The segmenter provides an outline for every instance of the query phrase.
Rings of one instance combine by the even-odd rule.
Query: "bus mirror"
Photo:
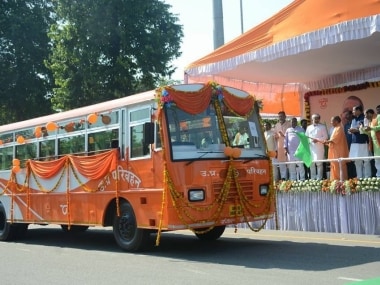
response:
[[[154,142],[154,123],[150,122],[146,122],[144,125],[144,144],[146,145],[153,144]]]

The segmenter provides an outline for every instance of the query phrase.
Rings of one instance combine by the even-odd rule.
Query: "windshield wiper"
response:
[[[254,155],[257,157],[249,159],[243,162],[243,164],[247,163],[253,160],[258,157],[264,158],[268,158],[267,157],[266,155],[256,154]]]
[[[189,165],[195,161],[195,160],[200,159],[203,157],[207,154],[212,153],[223,153],[223,151],[197,151],[197,153],[202,153],[202,155],[201,155],[195,159],[190,161],[185,164],[188,165]]]

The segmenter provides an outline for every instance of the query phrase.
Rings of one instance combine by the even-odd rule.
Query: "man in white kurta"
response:
[[[278,114],[279,121],[275,126],[274,128],[275,136],[277,144],[277,158],[278,162],[285,162],[287,161],[287,157],[285,153],[284,144],[285,133],[287,129],[291,127],[291,123],[288,121],[286,121],[286,115],[284,111],[280,111]],[[281,180],[286,180],[287,178],[287,168],[286,164],[280,164],[279,167]]]
[[[299,158],[295,157],[295,153],[300,143],[300,139],[296,133],[299,132],[305,132],[303,128],[297,125],[297,118],[292,118],[291,123],[291,127],[287,129],[285,133],[284,146],[289,162],[299,161],[299,163],[288,163],[289,177],[290,180],[305,180],[305,169],[303,163]]]
[[[317,160],[321,160],[325,159],[325,152],[324,141],[328,139],[328,135],[326,126],[320,123],[320,114],[312,114],[312,124],[308,126],[306,130],[305,135],[309,137],[310,143],[310,149],[313,161],[310,167],[310,173],[311,179],[318,180],[322,180],[323,176],[323,162],[316,162]]]
[[[264,130],[265,128],[264,134],[267,146],[268,151],[277,153],[277,143],[275,138],[275,134],[273,130],[272,131],[272,126],[270,122],[266,122],[264,125]],[[274,181],[278,181],[277,165],[273,165],[273,177]],[[275,157],[271,157],[272,163],[274,162],[275,163],[277,162],[277,158]]]

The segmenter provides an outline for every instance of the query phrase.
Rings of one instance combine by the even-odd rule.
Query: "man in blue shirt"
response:
[[[368,135],[360,133],[359,128],[364,125],[365,116],[364,115],[362,105],[357,106],[353,107],[353,118],[351,124],[351,126],[348,131],[352,134],[352,140],[350,148],[349,156],[350,158],[365,157],[369,157],[368,144]],[[371,169],[370,160],[366,159],[362,160],[354,160],[356,170],[357,178],[366,178],[371,177]]]

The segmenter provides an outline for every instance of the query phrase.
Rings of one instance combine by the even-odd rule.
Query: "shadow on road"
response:
[[[141,254],[173,259],[173,261],[184,262],[216,263],[229,265],[242,266],[249,268],[268,269],[276,268],[289,270],[322,271],[365,264],[380,261],[380,247],[333,245],[325,243],[286,241],[247,238],[239,236],[222,236],[219,240],[212,242],[201,241],[192,235],[173,233],[163,233],[158,247],[154,246],[156,235],[152,235],[151,240],[152,247]],[[29,229],[26,239],[14,242],[25,244],[99,251],[118,252],[130,257],[133,253],[125,253],[116,245],[111,229],[91,229],[82,233],[65,233],[59,228],[45,228]]]

